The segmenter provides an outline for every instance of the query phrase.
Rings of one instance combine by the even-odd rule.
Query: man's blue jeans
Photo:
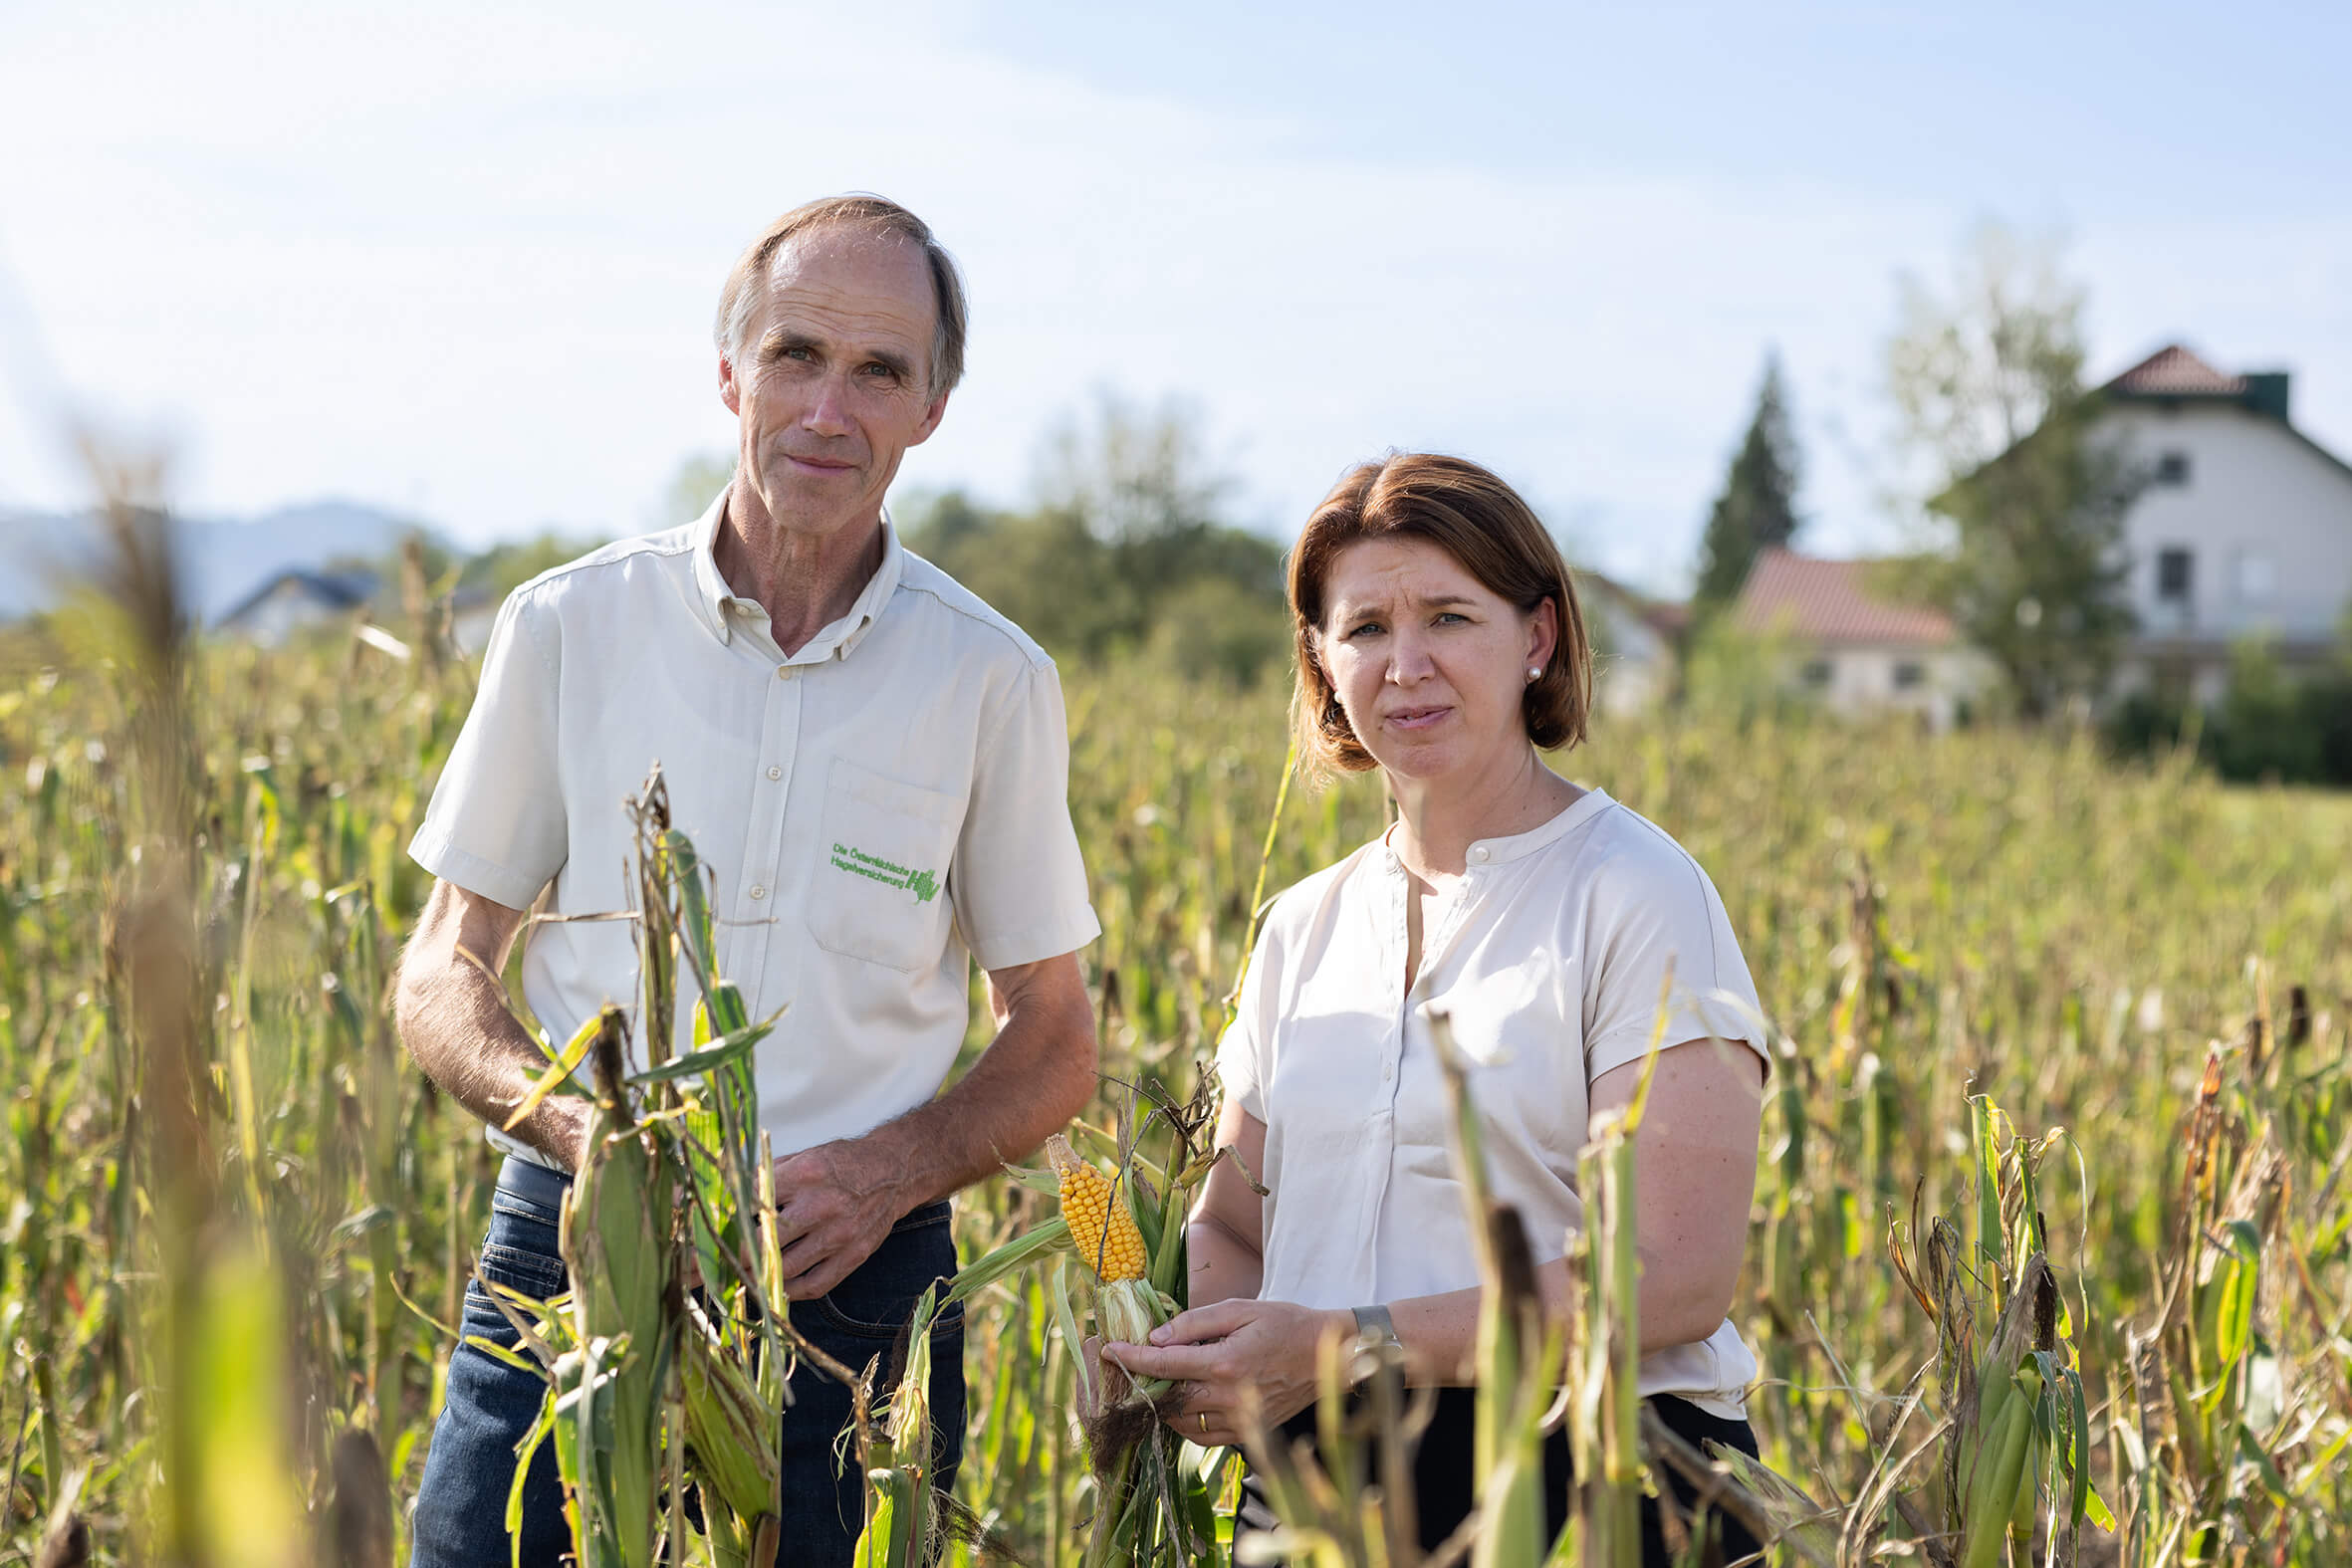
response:
[[[541,1377],[462,1344],[451,1356],[445,1403],[435,1427],[414,1517],[412,1568],[503,1568],[514,1559],[504,1520],[515,1468],[515,1448],[539,1415],[547,1385]],[[850,1418],[849,1390],[803,1361],[791,1382],[794,1404],[783,1416],[784,1519],[778,1563],[793,1568],[847,1568],[862,1524],[865,1484],[852,1445],[836,1456],[835,1442]],[[910,1212],[871,1256],[827,1296],[792,1304],[792,1322],[803,1335],[850,1367],[862,1368],[877,1355],[894,1385],[907,1320],[924,1287],[953,1275],[956,1265],[947,1202]],[[556,1239],[562,1177],[510,1159],[493,1194],[490,1225],[480,1252],[483,1277],[537,1297],[558,1294],[567,1282]],[[931,1395],[939,1486],[951,1487],[962,1448],[966,1398],[962,1369],[962,1307],[945,1312],[933,1329]],[[553,1446],[542,1444],[526,1479],[520,1562],[527,1568],[554,1568],[570,1548]],[[517,1337],[476,1282],[466,1289],[463,1330],[512,1348]]]

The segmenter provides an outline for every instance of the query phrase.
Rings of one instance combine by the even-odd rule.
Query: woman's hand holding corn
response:
[[[1181,1405],[1171,1403],[1163,1417],[1171,1430],[1201,1446],[1240,1445],[1250,1435],[1254,1419],[1272,1427],[1304,1409],[1317,1397],[1319,1344],[1328,1333],[1350,1338],[1355,1332],[1354,1316],[1345,1310],[1312,1309],[1290,1302],[1230,1299],[1181,1312],[1151,1334],[1149,1344],[1112,1343],[1102,1347],[1102,1356],[1138,1378],[1157,1378],[1187,1384]]]

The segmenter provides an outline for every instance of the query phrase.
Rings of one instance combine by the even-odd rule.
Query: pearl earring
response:
[[[1528,679],[1530,683],[1535,681],[1540,678],[1541,672],[1540,667],[1530,667],[1528,671]]]

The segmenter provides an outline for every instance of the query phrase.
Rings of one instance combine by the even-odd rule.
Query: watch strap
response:
[[[1401,1342],[1397,1336],[1389,1309],[1384,1305],[1375,1304],[1353,1307],[1352,1311],[1359,1338],[1371,1338],[1383,1348],[1401,1350]]]

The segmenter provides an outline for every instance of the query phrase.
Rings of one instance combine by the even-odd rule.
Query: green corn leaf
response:
[[[1062,1338],[1065,1350],[1070,1357],[1083,1400],[1090,1405],[1096,1397],[1080,1348],[1083,1342],[1069,1292],[1069,1256],[1058,1255],[1052,1275],[1049,1296],[1055,1323]]]
[[[463,1337],[463,1343],[482,1352],[507,1365],[537,1374],[543,1371],[537,1362],[513,1349],[480,1335],[468,1334]]]
[[[1172,1185],[1163,1190],[1161,1211],[1157,1217],[1158,1238],[1149,1245],[1148,1277],[1154,1288],[1164,1296],[1171,1296],[1186,1273],[1188,1253],[1186,1219],[1189,1195],[1184,1187]]]
[[[1051,1169],[1022,1168],[1007,1166],[1006,1173],[1015,1184],[1033,1192],[1049,1197],[1058,1197],[1058,1179]]]
[[[625,1081],[633,1087],[707,1073],[727,1066],[745,1056],[772,1031],[780,1012],[767,1021],[736,1030],[717,1041],[628,1076]]]
[[[526,1484],[532,1464],[542,1445],[548,1441],[554,1430],[554,1403],[552,1397],[544,1402],[534,1424],[517,1448],[517,1460],[505,1508],[504,1521],[510,1540],[510,1568],[521,1568],[522,1530]]]
[[[570,1077],[578,1067],[595,1038],[601,1023],[601,1012],[587,1019],[538,1080],[502,1126],[503,1131],[513,1131],[550,1093],[561,1092],[588,1098],[588,1091],[572,1082]]]
[[[1990,1098],[1979,1094],[1969,1098],[1972,1129],[1972,1153],[1975,1164],[1978,1250],[2001,1272],[2005,1272],[2006,1260],[2000,1214],[1999,1175],[2000,1163],[1995,1112]]]
[[[2272,1456],[2246,1428],[2240,1425],[2238,1431],[2238,1454],[2259,1477],[2273,1506],[2283,1506],[2289,1499],[2291,1488],[2277,1467]]]
[[[950,1281],[941,1305],[950,1305],[968,1298],[1015,1273],[1048,1253],[1070,1246],[1067,1222],[1058,1216],[999,1247],[959,1271]]]
[[[2299,1470],[2292,1488],[2293,1495],[2299,1497],[2306,1493],[2320,1477],[2331,1472],[2337,1461],[2352,1443],[2352,1425],[2347,1425],[2324,1449]]]
[[[2217,1383],[2243,1359],[2251,1333],[2259,1268],[2259,1241],[2251,1227],[2243,1222],[2232,1222],[2224,1231],[2228,1253],[2215,1270],[2214,1335],[2211,1346],[2215,1361],[2206,1374]]]
[[[2062,1373],[2069,1427],[2065,1465],[2070,1478],[2069,1519],[2078,1525],[2085,1516],[2095,1498],[2089,1477],[2090,1446],[2085,1392],[2079,1373],[2068,1367]],[[2112,1528],[2111,1519],[2105,1527]],[[2106,1512],[2102,1502],[2100,1512]]]
[[[1147,1273],[1151,1271],[1161,1252],[1163,1236],[1163,1212],[1158,1205],[1147,1200],[1149,1196],[1135,1181],[1131,1171],[1123,1168],[1113,1176],[1111,1203],[1125,1205],[1134,1221],[1145,1251]]]

